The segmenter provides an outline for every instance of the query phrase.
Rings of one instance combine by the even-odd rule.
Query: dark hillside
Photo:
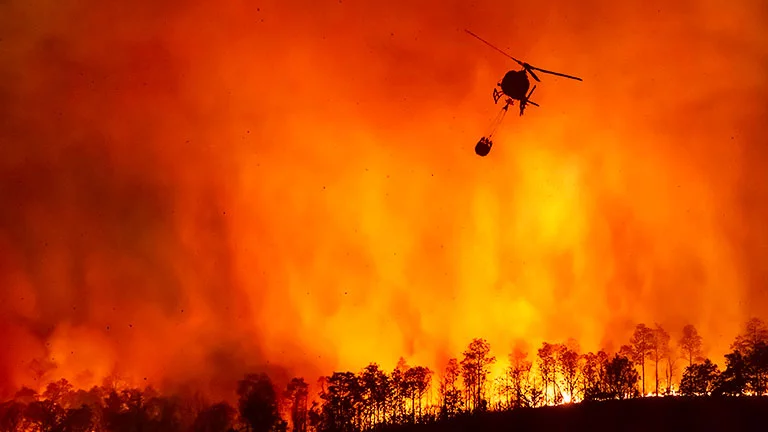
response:
[[[490,412],[473,415],[467,415],[429,425],[404,425],[385,429],[389,432],[416,431],[420,432],[443,431],[582,431],[599,432],[606,431],[647,432],[676,431],[749,431],[768,430],[768,398],[747,397],[655,398],[644,398],[575,404],[575,405],[514,410],[505,412]]]

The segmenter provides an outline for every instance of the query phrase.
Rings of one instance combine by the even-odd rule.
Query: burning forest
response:
[[[763,381],[757,346],[735,350],[732,337],[768,319],[768,184],[766,180],[767,12],[762,2],[601,2],[446,1],[437,6],[423,2],[339,0],[49,2],[10,0],[0,3],[0,397],[4,420],[44,430],[63,424],[107,429],[129,417],[169,431],[203,422],[203,430],[222,430],[252,421],[240,402],[257,393],[256,414],[295,423],[286,401],[307,400],[306,425],[343,420],[356,427],[435,418],[447,364],[456,366],[456,410],[503,410],[523,399],[521,391],[498,393],[513,364],[533,365],[525,397],[532,406],[585,399],[584,376],[605,373],[594,391],[601,398],[682,391],[686,366],[695,388],[726,393],[759,391]],[[479,49],[464,30],[470,28],[539,66],[577,72],[585,81],[576,86],[543,85],[525,116],[509,120],[495,137],[493,153],[482,159],[471,150],[496,110],[488,87],[513,66],[502,56]],[[689,359],[672,359],[658,346],[662,328],[674,352],[687,324],[705,339]],[[463,383],[463,353],[493,347],[487,377]],[[359,398],[396,379],[409,383],[401,404],[379,394],[360,412]],[[728,382],[729,371],[754,381]],[[552,358],[540,373],[540,351]]]
[[[666,329],[638,324],[628,342],[616,352],[601,351],[582,353],[576,341],[570,339],[564,343],[544,343],[531,354],[519,346],[509,355],[505,367],[495,374],[498,359],[485,339],[473,339],[461,356],[452,358],[438,372],[420,365],[410,365],[401,357],[393,371],[385,371],[375,361],[358,372],[337,371],[311,384],[301,377],[294,377],[281,386],[266,373],[248,374],[237,383],[235,404],[213,401],[198,392],[185,395],[162,396],[150,387],[133,389],[114,377],[88,390],[76,390],[65,378],[49,384],[41,394],[29,388],[19,390],[13,399],[0,405],[0,431],[164,431],[224,432],[241,430],[254,431],[365,431],[408,426],[440,424],[462,416],[585,402],[634,399],[644,397],[685,397],[760,396],[768,394],[768,325],[755,317],[747,322],[743,332],[734,341],[722,368],[702,356],[703,339],[694,326],[686,325],[674,343]],[[602,421],[597,417],[591,421],[598,426]]]

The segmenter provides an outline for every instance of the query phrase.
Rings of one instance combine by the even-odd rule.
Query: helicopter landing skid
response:
[[[493,95],[494,103],[497,104],[499,100],[503,97],[503,92],[499,91],[498,89],[494,88],[493,91]]]
[[[499,100],[505,96],[504,92],[497,90],[499,89],[494,88],[493,93],[493,95],[494,103],[497,104]],[[514,105],[514,101],[513,99],[508,97],[505,101],[506,105],[509,106]]]

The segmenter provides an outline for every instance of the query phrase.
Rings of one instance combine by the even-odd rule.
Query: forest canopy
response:
[[[265,373],[248,374],[236,383],[232,401],[211,401],[200,392],[189,395],[163,395],[151,388],[130,388],[113,379],[90,389],[75,389],[65,378],[49,383],[41,393],[25,387],[0,406],[0,431],[156,431],[175,432],[280,431],[363,431],[389,425],[430,424],[463,415],[593,401],[622,400],[647,396],[686,396],[695,397],[763,395],[768,391],[768,326],[760,319],[752,318],[734,341],[722,367],[702,356],[703,338],[694,326],[686,325],[675,340],[662,326],[638,324],[628,342],[615,352],[582,352],[574,339],[559,343],[544,342],[535,352],[527,353],[519,348],[508,354],[509,365],[500,376],[493,376],[491,367],[498,361],[485,339],[473,339],[459,356],[448,360],[444,368],[436,372],[424,366],[410,365],[402,357],[392,371],[384,370],[375,362],[358,371],[335,371],[311,384],[302,377],[291,378],[287,383],[278,383]]]

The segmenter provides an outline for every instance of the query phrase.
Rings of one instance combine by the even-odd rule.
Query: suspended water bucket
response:
[[[493,144],[489,138],[483,137],[478,141],[475,147],[475,153],[480,156],[483,157],[489,154],[490,151]]]

